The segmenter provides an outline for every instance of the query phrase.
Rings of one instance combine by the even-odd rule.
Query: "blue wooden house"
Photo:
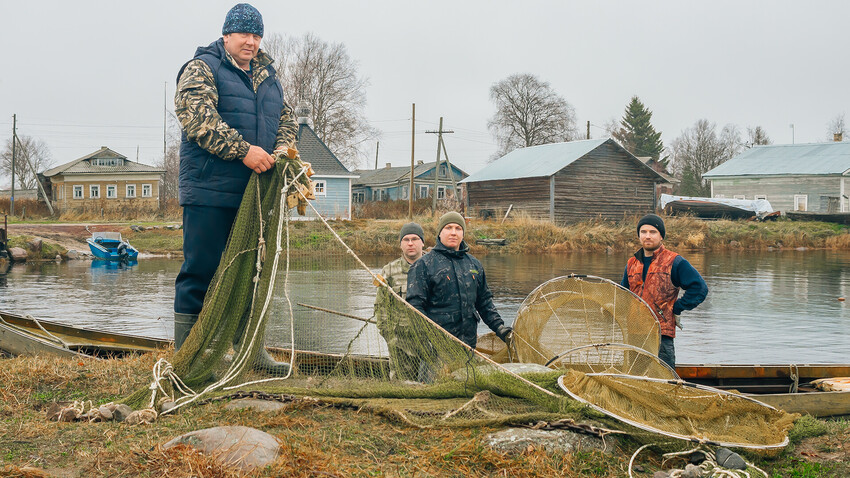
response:
[[[297,145],[301,159],[310,163],[316,174],[310,178],[315,184],[316,199],[311,204],[327,219],[340,219],[351,220],[352,180],[356,179],[357,175],[349,171],[307,123],[306,118],[301,117],[299,121],[299,127]],[[306,216],[293,215],[293,219],[317,218],[312,209],[308,207]]]
[[[380,169],[358,170],[353,172],[360,177],[354,181],[352,187],[352,200],[357,203],[384,200],[408,200],[410,184],[410,166],[391,167],[391,163],[387,163],[385,167]],[[449,164],[445,161],[439,162],[439,171],[436,162],[425,163],[420,160],[414,168],[414,199],[426,198],[431,197],[434,191],[435,174],[438,174],[437,181],[437,199],[444,199],[450,196],[459,197],[454,189],[454,184],[467,177],[467,173],[453,165],[449,169]]]

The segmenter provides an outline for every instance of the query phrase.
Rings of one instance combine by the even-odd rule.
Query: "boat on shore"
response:
[[[70,326],[47,320],[0,311],[0,350],[9,355],[43,355],[59,357],[109,357],[122,356],[126,354],[151,352],[170,345],[173,341],[134,335],[97,331]]]
[[[844,225],[850,225],[850,212],[834,212],[836,213],[820,212],[794,211],[786,211],[785,213],[788,218],[795,221],[818,221],[836,223]]]
[[[93,232],[91,237],[86,240],[94,257],[101,260],[118,261],[128,261],[137,260],[138,256],[138,251],[127,241],[123,239],[120,233],[116,232]]]
[[[699,197],[677,196],[662,194],[660,198],[660,206],[669,215],[675,215],[690,214],[700,218],[711,219],[719,219],[723,218],[734,219],[751,219],[762,220],[775,219],[780,213],[773,210],[769,202],[763,199],[755,200]]]

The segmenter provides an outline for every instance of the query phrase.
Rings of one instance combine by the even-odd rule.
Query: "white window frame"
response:
[[[142,197],[144,198],[148,198],[152,197],[152,184],[142,184]]]
[[[794,211],[807,211],[807,195],[797,194],[794,197]],[[804,207],[800,208],[800,206],[801,205]]]
[[[83,185],[73,185],[73,199],[84,199],[84,194]]]
[[[744,195],[735,195],[734,194],[733,199],[740,200],[746,200],[746,196]]]
[[[314,189],[315,195],[320,196],[327,196],[327,180],[314,180]]]
[[[117,185],[115,184],[111,184],[106,186],[106,198],[109,199],[117,199]]]
[[[437,191],[437,198],[438,200],[442,200],[446,199],[446,187],[444,186],[438,186]]]
[[[127,184],[125,188],[125,197],[128,198],[135,198],[136,196],[136,184]],[[131,192],[131,188],[132,190],[132,195]]]
[[[99,184],[97,185],[89,185],[89,198],[92,199],[98,199],[101,197],[100,194],[100,186]]]
[[[419,198],[425,198],[429,197],[429,193],[430,189],[429,186],[425,185],[419,185],[418,188]]]
[[[401,191],[402,198],[403,200],[407,200],[408,198],[409,186],[405,185],[406,186],[402,186]]]
[[[357,203],[363,203],[365,198],[365,196],[364,192],[353,192],[352,195],[352,202]]]
[[[757,194],[753,196],[755,200],[767,200],[767,196],[763,194]]]

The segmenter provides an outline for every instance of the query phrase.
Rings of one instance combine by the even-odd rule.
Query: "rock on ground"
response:
[[[285,404],[280,402],[246,398],[244,399],[238,399],[232,401],[225,406],[225,409],[252,409],[256,411],[274,411],[287,408]]]
[[[163,445],[165,449],[181,444],[190,446],[207,455],[213,456],[223,464],[233,466],[245,472],[264,467],[275,461],[279,455],[280,442],[275,437],[265,432],[253,428],[241,426],[223,426],[194,431],[180,436]]]
[[[13,247],[8,250],[11,256],[13,262],[26,262],[28,254],[26,250],[22,248],[17,247]]]
[[[487,435],[484,439],[486,444],[497,451],[515,453],[526,451],[531,447],[536,449],[543,448],[549,452],[557,452],[562,453],[589,450],[597,450],[611,452],[614,447],[616,438],[607,437],[605,442],[601,439],[595,436],[572,432],[567,430],[538,430],[522,428],[511,428]]]

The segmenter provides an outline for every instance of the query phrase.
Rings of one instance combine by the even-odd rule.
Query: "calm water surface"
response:
[[[771,252],[689,253],[684,256],[703,274],[710,289],[708,299],[699,308],[683,314],[684,330],[679,331],[676,341],[678,362],[729,363],[850,363],[850,314],[847,303],[837,299],[850,295],[850,253],[823,251]],[[0,274],[0,309],[89,328],[170,338],[172,331],[173,282],[181,264],[179,260],[148,258],[124,269],[101,262],[75,262],[16,265],[6,274]],[[616,255],[575,253],[543,256],[481,256],[496,303],[507,323],[512,322],[523,299],[539,284],[551,278],[572,273],[596,275],[620,282],[627,255]],[[289,280],[292,298],[369,318],[375,291],[367,272],[338,264],[296,264]],[[297,322],[301,348],[344,351],[362,323],[301,309]],[[371,325],[355,341],[354,349],[372,349],[379,340]],[[376,271],[393,257],[363,258]],[[279,287],[274,307],[280,313],[287,309]],[[288,331],[288,323],[273,324],[274,334]]]

